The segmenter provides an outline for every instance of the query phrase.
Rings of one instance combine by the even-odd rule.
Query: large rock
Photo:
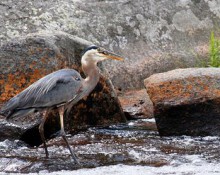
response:
[[[17,38],[5,44],[0,47],[0,95],[0,103],[4,102],[21,91],[41,77],[56,70],[67,67],[77,69],[82,75],[80,52],[92,43],[87,41],[63,32],[55,32],[51,33],[44,32],[40,33],[31,34],[25,37]],[[101,125],[107,125],[125,121],[124,115],[122,111],[113,87],[110,80],[109,80],[102,75],[100,81],[91,94],[87,98],[82,100],[76,105],[74,107],[69,117],[65,119],[65,125],[67,131],[75,128],[84,128],[88,126]],[[13,122],[19,125],[23,125],[22,127],[26,128],[26,126],[33,122],[33,128],[27,130],[22,137],[24,140],[37,141],[39,137],[38,131],[36,123],[31,119],[35,118],[38,122],[40,115],[19,119]],[[56,112],[55,112],[50,115],[51,120],[46,123],[46,136],[47,136],[59,129],[59,119]],[[102,64],[98,65],[101,69],[103,74],[107,75]],[[36,134],[36,138],[32,137]]]
[[[159,132],[161,136],[180,135],[202,135],[200,136],[209,135],[216,135],[220,136],[220,68],[190,68],[186,69],[179,69],[163,73],[153,75],[146,79],[145,79],[144,83],[151,100],[152,100],[154,107],[154,114]]]
[[[207,58],[208,44],[210,32],[214,27],[218,28],[220,19],[220,4],[219,0],[181,0],[177,1],[163,0],[158,1],[152,0],[120,0],[116,1],[110,0],[49,0],[45,1],[33,0],[27,2],[27,0],[1,0],[0,5],[0,44],[5,42],[16,36],[24,35],[41,30],[59,30],[74,34],[80,37],[113,50],[128,58],[124,63],[106,63],[113,84],[119,89],[123,89],[144,87],[142,80],[154,73],[167,71],[176,68],[201,65],[200,59]]]
[[[22,135],[23,134],[24,134],[26,130],[23,128],[17,125],[11,124],[13,123],[8,123],[6,120],[2,119],[0,119],[0,136],[1,134],[0,141],[2,141],[8,139],[8,138],[13,139],[17,139],[21,137]]]

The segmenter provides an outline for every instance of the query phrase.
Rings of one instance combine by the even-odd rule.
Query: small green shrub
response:
[[[209,49],[209,65],[212,67],[220,67],[220,40],[216,38],[215,37],[214,32],[211,32],[210,38]]]

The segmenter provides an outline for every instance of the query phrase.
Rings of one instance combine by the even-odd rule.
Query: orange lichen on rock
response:
[[[174,101],[178,104],[183,102],[184,104],[187,100],[188,102],[192,99],[206,98],[210,98],[210,99],[214,98],[220,93],[220,89],[216,85],[216,80],[217,79],[208,77],[200,76],[202,77],[196,76],[189,76],[184,78],[184,79],[176,77],[171,80],[167,81],[166,79],[164,80],[160,78],[159,73],[157,78],[155,75],[154,79],[160,79],[160,81],[156,81],[156,82],[153,80],[145,81],[146,86],[147,90],[148,93],[154,103],[164,103],[170,101]]]
[[[47,54],[39,58],[39,62],[36,62],[35,60],[30,63],[29,62],[28,68],[30,68],[26,70],[22,70],[22,67],[26,67],[26,64],[22,59],[19,63],[19,67],[16,72],[1,75],[0,80],[0,94],[1,92],[0,100],[0,104],[2,101],[2,103],[8,100],[20,92],[39,79],[44,76],[58,69],[68,67],[69,62],[68,64],[65,60],[65,57],[61,54],[56,55],[56,57],[51,60],[51,58],[49,58]],[[42,48],[32,48],[28,50],[31,55],[39,54],[37,53],[42,50]],[[49,67],[46,67],[46,62],[51,61],[55,60],[58,62],[55,64],[50,64],[53,66]]]
[[[13,74],[12,73],[5,75],[4,79],[2,79],[0,80],[1,84],[1,91],[0,102],[3,102],[9,100],[9,99],[17,94],[39,79],[45,75],[45,70],[40,70],[36,69],[31,72],[26,73],[22,72],[17,72]]]

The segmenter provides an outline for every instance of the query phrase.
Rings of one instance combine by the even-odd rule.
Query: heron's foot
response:
[[[77,165],[81,167],[82,166],[80,162],[79,163],[79,159],[73,151],[71,149],[70,154],[71,152],[71,156],[73,160]]]
[[[45,158],[48,159],[49,158],[49,154],[48,151],[45,151]]]
[[[52,134],[51,137],[60,137],[63,136],[61,137],[66,136],[66,134],[64,130],[60,129],[60,130]]]
[[[50,136],[51,138],[63,136],[61,134],[61,130],[60,130],[54,133]]]
[[[78,157],[73,153],[73,156],[71,153],[71,156],[74,162],[77,166],[82,167],[82,164],[78,161]]]
[[[79,166],[81,166],[80,162],[79,162],[77,157],[71,148],[67,138],[66,135],[65,131],[61,129],[59,132],[59,133],[62,137],[66,144],[70,152],[71,156],[75,163]]]
[[[45,140],[43,142],[45,153],[45,157],[48,158],[49,158],[49,154]]]
[[[71,156],[75,163],[79,166],[81,166],[80,162],[79,162],[77,157],[71,148],[69,144],[65,134],[62,136],[71,154]],[[65,133],[65,132],[64,131],[64,133]]]

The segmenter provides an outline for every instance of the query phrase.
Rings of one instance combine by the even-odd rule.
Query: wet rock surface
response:
[[[30,123],[25,126],[27,127],[25,127],[21,125],[17,125],[9,122],[5,120],[5,117],[0,115],[0,141],[2,141],[6,139],[20,139],[23,134],[25,133],[26,129],[28,129],[29,126],[32,127],[34,126],[34,123]],[[2,105],[3,104],[0,104],[0,109]],[[37,120],[35,119],[34,121],[36,122]]]
[[[159,132],[161,136],[178,135],[207,136],[206,135],[220,136],[220,112],[219,107],[220,103],[220,68],[189,68],[187,69],[179,69],[159,74],[153,75],[145,80],[145,85],[148,93],[154,105],[154,114]]]
[[[201,171],[207,166],[212,165],[214,170],[214,166],[219,163],[219,157],[220,155],[219,148],[220,137],[189,137],[185,136],[160,138],[157,131],[147,129],[144,125],[138,127],[134,124],[129,123],[122,125],[116,125],[104,128],[91,128],[86,131],[77,134],[73,136],[68,136],[69,141],[80,161],[83,167],[76,166],[71,159],[69,152],[61,138],[52,139],[48,142],[50,155],[48,159],[44,158],[44,150],[42,147],[36,148],[30,148],[22,142],[16,140],[12,141],[6,140],[0,143],[0,171],[7,173],[19,172],[22,173],[44,173],[60,171],[61,175],[63,170],[71,170],[73,174],[78,169],[82,169],[80,173],[84,173],[82,168],[91,168],[119,164],[130,165],[140,165],[146,167],[156,167],[159,169],[162,167],[166,167],[171,170],[178,167],[191,166],[200,167]],[[148,122],[151,122],[155,124],[153,120],[139,119],[138,122],[144,124]],[[219,173],[220,171],[216,169],[215,172]],[[191,168],[191,173],[195,172]]]
[[[8,123],[5,119],[0,119],[0,132],[1,138],[0,136],[0,141],[10,138],[13,139],[17,139],[21,137],[21,135],[25,132],[24,129],[23,129],[20,127],[16,125]]]

